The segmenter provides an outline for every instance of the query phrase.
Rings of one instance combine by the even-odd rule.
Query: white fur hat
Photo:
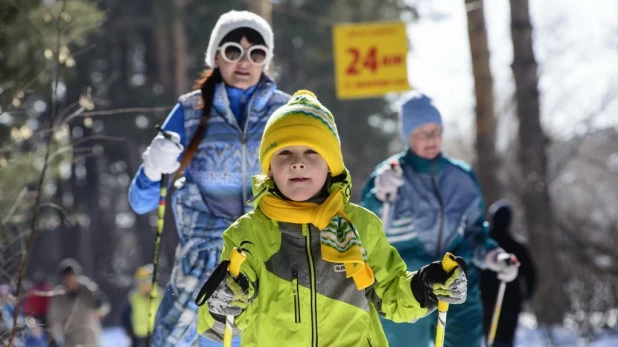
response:
[[[210,36],[210,40],[208,46],[205,56],[205,62],[208,67],[214,68],[215,64],[215,56],[219,45],[222,39],[230,32],[238,28],[247,27],[257,31],[262,37],[266,45],[270,52],[269,59],[272,59],[274,47],[273,31],[267,21],[258,15],[248,11],[238,11],[232,10],[220,16]],[[264,65],[268,67],[270,60]]]

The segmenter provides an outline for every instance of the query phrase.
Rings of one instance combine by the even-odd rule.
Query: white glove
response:
[[[394,200],[396,196],[399,187],[400,187],[405,183],[402,177],[402,171],[400,166],[396,164],[392,164],[384,167],[381,171],[376,177],[375,182],[376,197],[380,200],[385,202]]]
[[[174,132],[168,131],[170,139],[165,138],[163,135],[159,134],[153,140],[142,156],[143,160],[143,166],[144,174],[152,181],[160,181],[162,174],[169,174],[178,170],[180,166],[178,159],[184,148],[180,144],[180,135]]]
[[[486,262],[487,268],[497,273],[498,279],[504,282],[510,282],[514,280],[518,275],[518,271],[519,263],[515,255],[506,252],[501,248],[497,248],[487,253],[486,258]]]

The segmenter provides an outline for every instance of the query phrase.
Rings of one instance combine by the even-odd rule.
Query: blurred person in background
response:
[[[489,221],[491,222],[490,235],[505,251],[515,255],[520,263],[519,273],[516,279],[506,285],[493,347],[513,347],[519,314],[522,310],[523,303],[527,300],[531,300],[535,289],[536,281],[536,269],[527,246],[512,234],[510,228],[513,217],[513,210],[511,204],[505,200],[499,200],[491,205],[489,209]],[[499,287],[501,281],[495,272],[484,270],[481,274],[481,293],[484,309],[484,334],[488,336]]]
[[[48,341],[47,336],[44,331],[44,328],[38,320],[32,320],[33,325],[28,325],[28,329],[25,335],[25,347],[47,347],[51,345]]]
[[[98,346],[101,327],[101,320],[110,312],[110,306],[105,295],[99,289],[97,284],[82,274],[81,266],[76,260],[68,258],[61,261],[58,266],[58,274],[61,284],[55,290],[51,300],[47,316],[50,336],[54,339],[57,344],[67,346]]]
[[[51,283],[47,281],[46,276],[43,271],[36,271],[33,276],[33,284],[28,291],[22,305],[22,313],[27,316],[31,316],[44,325],[46,325],[46,317],[49,306],[50,298],[52,294],[53,287]]]
[[[41,347],[49,346],[42,326],[41,322],[32,317],[28,317],[24,320],[24,314],[18,313],[17,327],[18,331],[14,342],[14,346]],[[10,338],[11,332],[14,326],[14,313],[17,306],[12,288],[6,284],[0,286],[0,342],[5,342]]]
[[[131,339],[133,347],[147,347],[148,324],[154,325],[155,316],[162,297],[163,289],[157,286],[153,288],[153,304],[150,303],[150,297],[152,285],[153,268],[153,264],[148,264],[137,269],[134,276],[135,286],[128,296],[128,302],[122,312],[122,325],[126,333]]]

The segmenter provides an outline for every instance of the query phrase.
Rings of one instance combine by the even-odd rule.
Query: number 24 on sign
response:
[[[352,60],[346,71],[346,75],[355,75],[359,74],[361,70],[365,69],[375,73],[380,66],[394,66],[402,64],[403,60],[403,56],[399,55],[387,55],[379,56],[377,48],[373,45],[363,54],[360,49],[353,47],[347,49],[347,52],[352,56]]]

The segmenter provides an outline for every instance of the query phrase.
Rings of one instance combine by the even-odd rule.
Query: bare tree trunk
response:
[[[160,13],[161,9],[157,10],[159,4],[155,1],[149,0],[141,0],[138,2],[139,6],[139,11],[142,11],[145,15],[154,21],[154,25],[146,27],[147,26],[142,27],[139,31],[140,36],[145,48],[144,58],[145,66],[144,72],[150,82],[148,84],[161,83],[161,79],[158,75],[159,69],[158,63],[157,48],[156,35],[157,31],[163,28],[158,28],[160,22],[157,17]],[[170,87],[167,91],[171,91]]]
[[[259,15],[263,18],[272,26],[272,5],[270,0],[253,0],[249,2],[249,10]],[[272,62],[265,72],[271,74],[274,70],[274,65]]]
[[[259,15],[263,18],[270,24],[272,25],[272,5],[269,0],[254,0],[249,2],[249,10]]]
[[[475,89],[476,113],[476,125],[477,133],[475,145],[477,157],[476,162],[476,170],[486,203],[491,204],[500,198],[502,189],[498,177],[498,168],[500,164],[496,154],[495,144],[496,136],[496,119],[494,107],[493,80],[490,65],[490,57],[486,27],[484,16],[484,7],[483,0],[465,0],[467,7],[468,31]]]
[[[164,4],[160,1],[156,1],[154,7],[153,5],[154,16],[156,24],[153,29],[154,43],[156,52],[157,68],[158,73],[157,74],[159,81],[163,86],[166,93],[171,94],[172,89],[175,93],[173,77],[173,72],[171,69],[173,57],[172,56],[172,51],[169,44],[171,39],[168,28],[169,28],[168,21],[169,17],[166,16],[165,11],[162,7]]]
[[[554,228],[547,178],[547,169],[546,138],[541,125],[538,83],[538,69],[533,50],[532,27],[530,19],[528,0],[510,0],[511,12],[511,31],[514,53],[514,60],[512,66],[516,88],[517,114],[519,121],[519,142],[518,155],[522,173],[521,200],[524,206],[525,217],[532,254],[538,266],[539,282],[534,302],[534,307],[538,322],[542,324],[562,323],[568,304],[567,297],[562,285],[559,265],[552,247],[555,243]]]
[[[186,0],[173,0],[174,6],[173,29],[173,36],[175,60],[175,92],[177,96],[188,92],[190,87],[189,80],[187,76],[188,66],[188,40],[183,19],[183,15],[186,4]]]

